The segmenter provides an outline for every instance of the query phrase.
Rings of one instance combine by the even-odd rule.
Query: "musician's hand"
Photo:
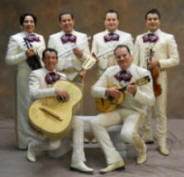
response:
[[[96,64],[97,62],[98,64],[99,60],[94,52],[93,51],[92,55],[96,60]]]
[[[26,56],[29,57],[33,56],[35,54],[33,48],[31,48],[26,51]]]
[[[81,58],[83,56],[83,52],[77,48],[74,48],[73,51],[76,57]]]
[[[63,102],[64,101],[68,101],[69,97],[69,96],[68,92],[62,89],[56,89],[55,91],[58,97],[59,96],[60,96]]]
[[[160,65],[161,64],[157,61],[151,61],[149,62],[148,63],[148,69],[152,69],[156,67],[159,67]]]
[[[137,90],[137,86],[136,85],[132,85],[131,82],[129,85],[128,83],[127,89],[128,93],[132,94],[134,96],[136,94]]]
[[[106,91],[106,96],[110,97],[108,96],[110,96],[116,99],[119,98],[122,93],[116,88],[107,88]]]
[[[80,72],[79,70],[79,76],[81,77],[81,81],[82,83],[85,79],[87,72],[86,70],[81,70]]]

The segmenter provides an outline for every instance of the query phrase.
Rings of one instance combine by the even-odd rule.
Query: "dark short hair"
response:
[[[58,53],[55,49],[51,48],[46,48],[42,53],[42,59],[44,59],[46,55],[46,52],[54,52],[56,54],[56,58],[58,58]]]
[[[37,18],[34,14],[30,13],[25,13],[21,15],[19,19],[19,22],[22,27],[23,24],[26,16],[31,16],[32,17],[35,24],[36,26],[37,22]]]
[[[58,17],[59,23],[62,19],[62,16],[66,15],[70,15],[73,20],[74,18],[74,17],[73,13],[69,12],[63,12],[59,14]]]
[[[116,45],[118,46],[114,49],[114,53],[115,57],[117,55],[115,54],[118,49],[122,48],[126,48],[129,54],[131,54],[130,50],[128,46],[123,44],[119,44],[121,45]]]
[[[147,20],[148,13],[149,14],[157,14],[159,18],[160,19],[161,19],[161,15],[158,9],[155,8],[150,10],[145,14],[145,20]]]
[[[109,9],[109,10],[105,12],[104,20],[106,17],[107,13],[115,13],[117,15],[117,19],[119,19],[119,12],[115,10],[111,9]]]

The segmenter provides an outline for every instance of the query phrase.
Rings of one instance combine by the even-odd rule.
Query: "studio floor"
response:
[[[101,150],[98,145],[93,145],[87,144],[85,150],[87,158],[87,164],[91,167],[95,169],[94,175],[87,174],[83,174],[78,172],[70,171],[69,166],[70,166],[71,152],[57,159],[54,159],[46,155],[41,156],[36,163],[31,163],[26,160],[26,151],[21,151],[16,149],[15,142],[14,119],[0,119],[0,177],[69,177],[76,176],[74,177],[88,176],[103,176],[98,172],[100,168],[106,167],[104,156]],[[159,152],[155,149],[157,148],[156,144],[148,146],[148,158],[146,163],[141,165],[136,165],[136,156],[132,148],[127,148],[127,151],[125,159],[126,166],[126,170],[122,171],[117,171],[106,174],[104,176],[122,177],[183,177],[184,175],[184,120],[178,119],[170,119],[168,122],[168,144],[170,151],[170,155],[166,157],[159,154]]]

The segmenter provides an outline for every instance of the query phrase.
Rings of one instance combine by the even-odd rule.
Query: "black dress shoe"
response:
[[[150,145],[155,143],[154,142],[153,140],[149,140],[144,143]]]

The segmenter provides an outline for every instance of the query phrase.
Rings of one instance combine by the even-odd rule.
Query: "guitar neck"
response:
[[[127,90],[127,87],[128,85],[124,86],[124,87],[117,89],[122,92],[122,93]]]
[[[150,83],[150,77],[149,76],[145,76],[129,84],[134,85],[140,86],[148,83],[149,81]],[[117,89],[122,92],[122,93],[127,90],[127,88],[128,84],[127,84],[121,88]]]

